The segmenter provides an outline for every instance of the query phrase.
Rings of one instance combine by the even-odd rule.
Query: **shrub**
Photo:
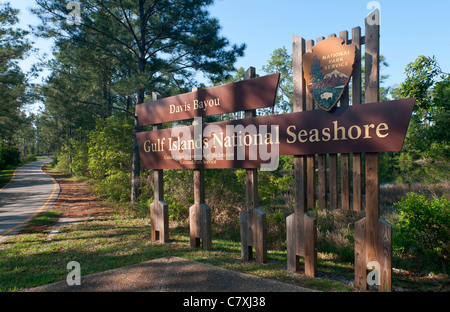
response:
[[[17,147],[13,145],[12,146],[8,146],[4,143],[0,143],[0,170],[7,168],[7,166],[20,164],[20,153]]]
[[[88,154],[88,167],[90,176],[97,180],[101,180],[110,175],[114,175],[120,172],[130,172],[131,168],[133,133],[133,126],[130,120],[124,120],[116,116],[112,116],[104,120],[100,120],[97,124],[95,129],[89,133]]]
[[[131,177],[130,173],[119,171],[106,177],[102,180],[98,182],[96,186],[97,194],[106,197],[112,201],[123,202],[129,202],[131,197],[130,188],[130,183]]]
[[[424,194],[408,193],[404,199],[394,204],[399,208],[399,217],[394,234],[394,244],[398,245],[397,249],[408,253],[425,255],[428,259],[433,258],[447,259],[450,255],[450,203],[445,195],[440,198],[435,198],[431,200],[427,200]]]

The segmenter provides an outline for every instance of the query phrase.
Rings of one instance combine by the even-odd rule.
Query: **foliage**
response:
[[[407,138],[405,143],[405,147],[410,150],[414,150],[418,157],[440,156],[448,158],[450,154],[448,126],[448,119],[450,108],[450,78],[448,74],[443,74],[435,57],[431,57],[419,56],[415,61],[408,64],[405,71],[407,77],[400,87],[401,95],[406,98],[409,97],[416,97],[416,102]]]
[[[96,180],[100,180],[106,177],[121,171],[129,172],[131,168],[131,153],[133,126],[130,120],[124,120],[115,116],[112,116],[98,122],[95,130],[89,132],[88,155],[88,168],[90,176]]]
[[[6,168],[10,165],[16,165],[20,163],[20,153],[17,147],[15,146],[8,146],[2,142],[0,142],[0,170],[2,170]]]
[[[30,43],[26,37],[29,33],[21,29],[15,25],[18,21],[18,17],[19,10],[12,8],[9,3],[2,3],[0,6],[0,107],[0,144],[7,143],[8,147],[1,146],[3,156],[0,156],[0,166],[15,163],[18,149],[10,147],[24,140],[22,136],[17,137],[18,131],[26,128],[29,129],[29,124],[25,122],[26,118],[21,110],[30,99],[28,80],[33,73],[26,74],[19,68],[18,61],[27,57],[28,53],[31,49]],[[28,157],[28,153],[24,153],[23,157]]]
[[[399,210],[399,218],[394,231],[394,244],[401,253],[425,255],[428,259],[437,258],[444,260],[449,258],[450,254],[450,203],[445,195],[440,198],[435,198],[432,200],[427,200],[424,194],[408,193],[406,197],[395,204]]]
[[[280,77],[278,89],[278,93],[275,102],[275,107],[274,111],[278,113],[287,113],[292,112],[293,100],[293,77],[292,56],[287,53],[287,49],[284,47],[274,50],[268,62],[268,64],[263,66],[262,69],[266,74],[271,74],[280,73]]]

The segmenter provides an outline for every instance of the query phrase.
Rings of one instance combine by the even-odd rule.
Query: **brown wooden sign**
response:
[[[257,78],[245,80],[238,82],[205,89],[200,89],[196,91],[169,97],[150,102],[137,105],[136,110],[140,126],[189,119],[193,118],[254,109],[270,107],[274,105],[280,74],[273,74]]]
[[[341,97],[349,81],[352,74],[356,47],[352,44],[348,45],[344,44],[344,40],[341,38],[332,37],[318,43],[312,48],[312,52],[306,53],[303,57],[303,65],[304,77],[308,90],[312,95],[322,110],[329,111],[334,107]]]
[[[137,136],[142,164],[145,169],[166,169],[261,168],[265,165],[270,170],[279,155],[300,155],[319,154],[400,151],[402,147],[414,105],[415,98],[406,99],[337,108],[330,112],[316,110],[277,115],[265,116],[194,126],[179,127],[154,131],[137,133]]]

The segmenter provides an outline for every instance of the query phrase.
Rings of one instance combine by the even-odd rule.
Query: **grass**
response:
[[[15,170],[22,165],[16,165],[14,166],[8,166],[8,168],[3,170],[0,170],[0,189],[7,185],[11,179],[13,175]]]
[[[62,183],[62,198],[68,193],[73,196],[66,198],[66,204],[55,205],[32,220],[20,234],[10,237],[0,244],[0,291],[14,291],[66,279],[68,272],[66,265],[71,261],[79,261],[82,275],[86,275],[162,257],[175,256],[206,263],[241,272],[251,274],[301,286],[329,292],[345,292],[358,291],[351,286],[354,275],[353,263],[331,252],[318,252],[318,278],[307,278],[302,272],[292,273],[286,270],[286,251],[282,248],[268,250],[268,262],[261,265],[254,262],[242,263],[240,256],[240,244],[239,240],[225,239],[213,234],[213,248],[209,252],[190,248],[189,239],[189,228],[185,226],[171,227],[170,232],[170,241],[166,244],[152,244],[150,234],[150,221],[148,217],[116,204],[89,199],[83,200],[77,195],[78,201],[73,201],[74,190],[64,191],[66,184]],[[443,275],[425,276],[399,269],[393,272],[394,291],[404,289],[416,291],[448,291],[448,277]],[[60,232],[49,241],[47,236],[59,218],[70,213],[84,213],[83,221],[61,228]],[[76,181],[53,170],[54,176],[68,184]],[[324,222],[334,217],[330,215],[321,217]],[[319,235],[331,235],[330,232],[322,231]],[[84,209],[72,210],[84,204]]]

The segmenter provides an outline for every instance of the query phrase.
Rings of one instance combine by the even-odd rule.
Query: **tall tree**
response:
[[[26,36],[28,32],[17,28],[14,26],[18,21],[18,16],[19,10],[12,8],[9,3],[0,4],[0,141],[5,141],[9,142],[13,139],[14,130],[19,126],[22,115],[20,110],[28,100],[28,77],[22,71],[18,65],[18,61],[24,58],[29,50],[31,49],[31,45]]]
[[[408,64],[405,70],[406,78],[399,88],[400,92],[394,92],[403,97],[416,97],[416,102],[407,139],[405,143],[409,149],[413,149],[421,154],[425,152],[422,156],[426,156],[427,151],[439,152],[440,156],[449,157],[450,153],[449,140],[450,138],[448,130],[450,109],[450,75],[442,71],[435,57],[419,56],[416,60]]]
[[[133,98],[135,104],[143,103],[147,93],[157,90],[164,94],[164,86],[169,83],[180,84],[191,81],[195,72],[200,71],[213,81],[219,81],[232,69],[237,57],[242,56],[246,45],[230,45],[227,39],[219,35],[220,26],[217,19],[210,17],[206,9],[214,0],[86,0],[80,1],[81,24],[77,26],[67,23],[67,2],[63,0],[48,1],[44,0],[36,0],[39,8],[34,11],[42,20],[43,24],[37,30],[43,36],[69,39],[83,44],[106,58],[114,58],[120,66],[120,83],[123,89],[128,89],[127,96]],[[131,200],[135,201],[138,196],[138,187],[140,167],[139,153],[137,148],[136,133],[140,130],[135,116],[134,144],[133,149],[132,188]],[[134,113],[134,105],[130,105],[129,111]]]
[[[292,70],[292,56],[288,53],[286,48],[284,47],[274,50],[267,64],[262,67],[263,71],[268,74],[280,73],[280,78],[278,92],[275,105],[276,109],[282,113],[292,112],[293,99]]]

